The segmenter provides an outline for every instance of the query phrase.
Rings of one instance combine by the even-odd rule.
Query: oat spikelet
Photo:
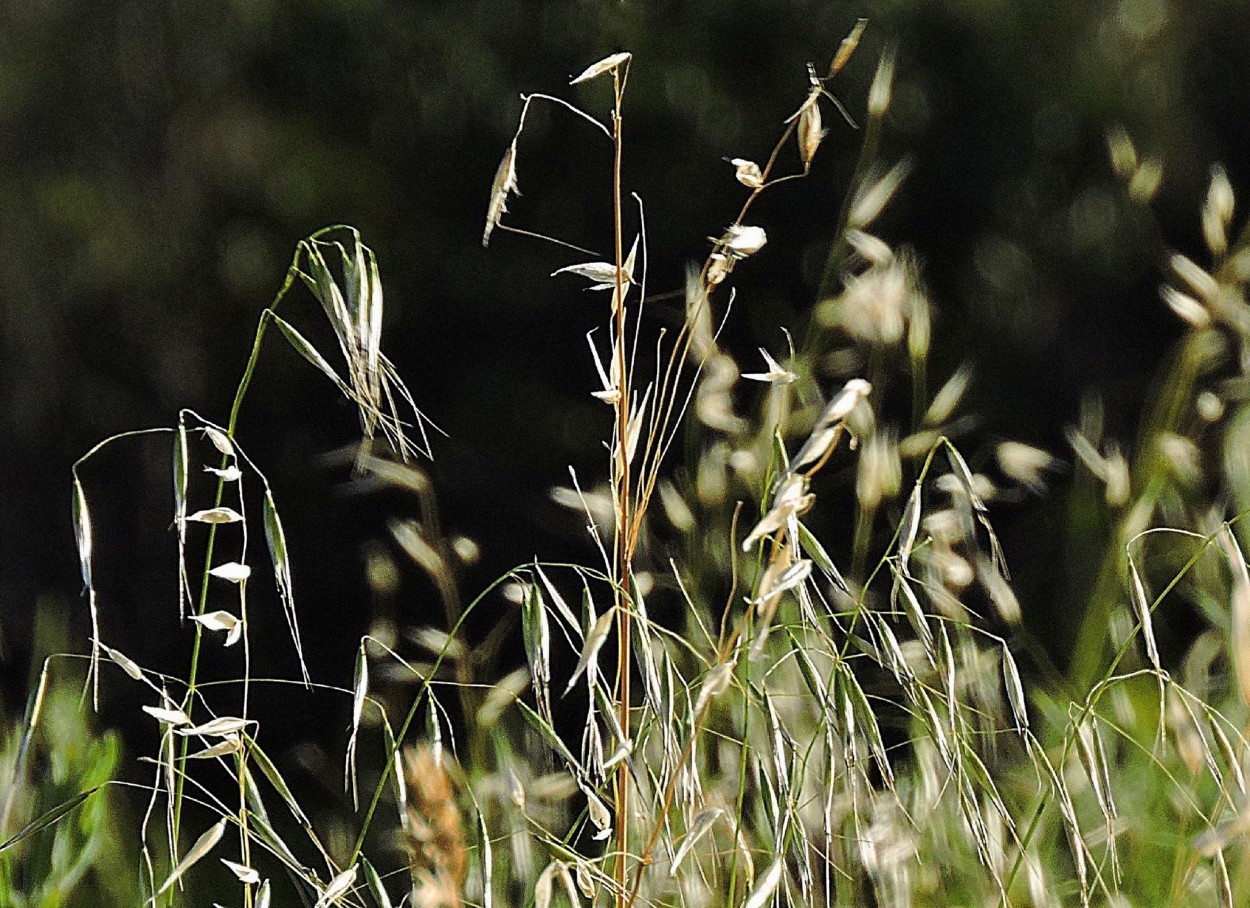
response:
[[[429,744],[422,743],[404,750],[405,783],[408,794],[405,837],[413,883],[412,905],[416,908],[461,908],[463,888],[467,870],[467,856],[461,817],[454,786],[446,767]]]

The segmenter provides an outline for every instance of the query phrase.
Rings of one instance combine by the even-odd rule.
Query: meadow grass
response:
[[[1250,581],[1239,518],[1250,506],[1245,370],[1250,364],[1250,242],[1232,236],[1234,191],[1217,168],[1200,215],[1209,264],[1174,255],[1162,297],[1187,328],[1132,445],[1105,436],[1096,400],[1070,429],[1075,495],[1112,527],[1066,675],[1016,663],[1029,637],[991,514],[996,503],[1044,493],[1059,459],[1013,440],[982,448],[961,405],[973,372],[930,375],[933,313],[914,256],[873,233],[879,216],[904,184],[909,162],[879,161],[881,129],[892,98],[893,54],[881,58],[864,107],[861,150],[809,315],[745,370],[719,336],[735,305],[734,270],[767,251],[768,234],[751,219],[761,194],[806,177],[829,132],[855,122],[833,90],[864,29],[861,22],[809,84],[763,163],[729,155],[726,173],[746,194],[685,281],[685,317],[676,331],[656,330],[648,318],[646,207],[622,185],[630,54],[612,54],[572,80],[612,101],[607,123],[554,94],[529,94],[490,191],[483,241],[549,241],[585,256],[551,275],[599,294],[602,325],[588,336],[587,372],[605,409],[606,470],[551,492],[583,520],[597,561],[522,564],[471,597],[458,579],[473,546],[444,534],[429,474],[430,426],[382,350],[383,299],[377,261],[352,228],[330,227],[301,243],[275,301],[264,312],[229,417],[218,424],[185,410],[175,426],[116,435],[75,465],[73,509],[92,636],[86,687],[93,701],[102,682],[143,685],[157,729],[137,841],[137,884],[145,904],[342,905],[726,906],[807,905],[1241,905],[1249,895],[1244,729],[1250,693]],[[359,641],[352,683],[327,681],[304,662],[286,532],[270,484],[235,430],[270,327],[357,407],[362,435],[355,470],[415,494],[419,513],[390,525],[394,544],[431,578],[443,606],[442,624],[412,629],[416,657],[380,630]],[[180,583],[178,609],[191,658],[183,678],[145,669],[100,636],[87,465],[99,449],[152,436],[169,440]],[[73,833],[98,843],[113,835],[98,816],[115,758],[102,737],[78,792],[36,790],[30,744],[49,721],[49,708],[38,695],[5,746],[8,787],[0,833],[0,891],[9,905],[54,904],[48,886],[72,889],[90,868],[28,858]],[[548,104],[602,141],[611,160],[612,244],[606,255],[512,224],[506,208],[525,171],[524,119],[533,104]],[[318,825],[266,748],[251,706],[267,686],[325,687],[350,703],[350,738],[341,762],[352,815],[332,831]],[[248,591],[259,574],[272,575],[302,673],[290,679],[252,677]],[[1147,206],[1161,175],[1122,132],[1111,133],[1111,162],[1131,198]],[[1179,658],[1165,662],[1153,630],[1155,613],[1175,602],[1195,607],[1207,621]],[[339,349],[328,357],[278,308],[302,284],[321,308]],[[464,631],[481,604],[512,601],[512,616],[472,647]],[[204,648],[240,646],[241,676],[205,678]],[[526,666],[503,675],[498,654],[519,623]],[[831,511],[850,529],[846,544],[823,542],[812,526]],[[230,895],[204,895],[209,864],[229,870]],[[250,537],[258,522],[269,558],[254,559]]]

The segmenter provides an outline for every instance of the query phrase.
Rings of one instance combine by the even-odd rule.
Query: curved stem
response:
[[[266,332],[278,306],[291,288],[298,273],[298,262],[306,244],[302,242],[297,248],[285,278],[272,303],[261,314],[250,355],[235,393],[227,426],[227,437],[234,438],[241,407],[253,378]],[[194,706],[204,628],[201,623],[195,622],[191,659],[182,709],[187,716],[191,717]],[[195,613],[202,616],[207,608],[210,576],[218,526],[212,523],[209,528],[200,587]],[[179,772],[173,794],[173,840],[171,848],[176,854],[184,790],[185,775]],[[219,477],[214,498],[214,507],[221,506],[227,481]],[[183,736],[180,748],[179,760],[185,760],[191,738]],[[223,454],[222,467],[227,466],[227,458]],[[314,234],[314,238],[324,234],[324,230]]]

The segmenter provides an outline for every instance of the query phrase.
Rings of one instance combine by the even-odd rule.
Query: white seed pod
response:
[[[1047,452],[1023,443],[1014,441],[1004,441],[997,446],[995,455],[1000,468],[1006,476],[1035,494],[1042,494],[1045,489],[1045,474],[1056,468],[1057,460]]]
[[[189,736],[193,735],[225,737],[240,732],[252,721],[244,718],[227,716],[217,718],[201,725],[190,728],[176,728],[176,733],[183,736]]]
[[[867,181],[855,192],[848,220],[848,226],[853,229],[861,229],[875,221],[894,195],[912,167],[909,160],[903,159],[878,179]]]
[[[1186,284],[1199,299],[1209,302],[1217,296],[1219,289],[1218,283],[1213,276],[1190,259],[1182,254],[1176,253],[1171,256],[1169,263],[1173,271],[1180,280]]]
[[[631,59],[632,54],[628,52],[619,52],[604,58],[589,66],[577,76],[571,79],[570,84],[576,84],[593,79],[608,72],[616,70]]]
[[[227,457],[235,457],[235,448],[231,439],[227,434],[216,428],[211,426],[205,426],[203,429],[204,434],[215,448],[222,454]]]
[[[192,866],[203,858],[213,849],[223,836],[228,820],[223,817],[200,837],[173,870],[155,894],[158,898],[171,888],[185,873]]]
[[[737,259],[743,259],[759,251],[767,242],[766,232],[761,227],[736,224],[732,224],[721,238],[712,241],[719,246],[730,256]]]
[[[869,92],[867,103],[867,109],[870,117],[879,118],[885,114],[891,104],[893,82],[895,67],[895,54],[891,51],[882,55],[875,73]]]
[[[240,882],[253,885],[259,884],[261,880],[258,872],[252,867],[231,861],[223,858],[221,861],[237,878]]]
[[[145,705],[141,707],[144,712],[152,716],[163,723],[175,726],[190,725],[190,720],[182,710],[173,708],[154,707]]]
[[[240,522],[244,519],[241,514],[229,507],[216,507],[198,511],[186,517],[188,521],[220,525]]]
[[[201,615],[191,616],[191,620],[198,622],[207,629],[226,633],[225,646],[230,647],[241,638],[244,625],[240,619],[231,613],[219,610]]]
[[[314,908],[327,908],[335,903],[350,890],[354,883],[358,872],[358,865],[353,866],[335,876],[330,882],[315,904]]]
[[[737,181],[751,189],[757,189],[763,185],[762,173],[758,164],[750,160],[739,158],[733,158],[727,160],[735,169],[735,177]]]
[[[1197,299],[1190,295],[1177,290],[1169,285],[1162,285],[1160,289],[1160,296],[1171,311],[1184,322],[1191,327],[1197,329],[1205,329],[1211,324],[1211,315],[1204,305]]]
[[[229,734],[220,742],[188,755],[186,759],[211,759],[241,752],[244,744],[237,734]],[[254,881],[259,883],[259,878]]]
[[[760,373],[743,373],[740,378],[776,384],[789,384],[797,380],[797,374],[783,367],[769,354],[767,350],[761,347],[759,351],[764,358],[768,371]]]
[[[714,287],[721,283],[732,271],[735,259],[720,253],[713,253],[709,259],[709,265],[706,279],[709,287]]]
[[[515,164],[517,145],[515,138],[506,151],[497,169],[492,187],[487,218],[482,240],[483,247],[488,246],[492,232],[501,222],[503,216],[507,211],[506,204],[509,193],[519,194]]]
[[[1220,258],[1227,252],[1227,229],[1234,213],[1235,199],[1233,188],[1223,167],[1215,164],[1211,170],[1211,179],[1202,213],[1202,229],[1208,248],[1214,257]]]
[[[846,239],[849,245],[868,263],[879,266],[888,265],[894,258],[893,252],[887,243],[876,237],[857,229],[851,229],[846,232]]]
[[[827,132],[822,125],[821,114],[818,101],[820,94],[820,89],[813,89],[808,102],[803,107],[800,114],[797,133],[800,155],[805,167],[810,164],[820,144]]]
[[[209,575],[238,584],[244,582],[250,577],[251,571],[250,566],[237,562],[227,562],[208,570]]]
[[[107,654],[112,661],[122,668],[125,673],[134,680],[142,680],[144,676],[141,667],[131,659],[119,651],[102,644],[100,644],[100,648]]]

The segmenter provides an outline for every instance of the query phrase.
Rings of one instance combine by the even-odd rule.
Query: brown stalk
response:
[[[627,327],[623,262],[621,183],[622,141],[622,105],[624,84],[618,67],[612,70],[614,90],[613,131],[614,156],[613,165],[613,194],[615,283],[614,292],[616,328],[614,354],[616,358],[620,385],[616,408],[617,457],[614,466],[616,492],[615,537],[616,604],[618,608],[618,653],[616,686],[620,729],[627,739],[631,736],[630,721],[630,702],[631,622],[629,586],[632,574],[631,492],[628,436],[630,415],[630,380],[625,332]],[[628,803],[628,775],[623,762],[617,767],[614,779],[618,858],[615,867],[617,902],[620,906],[625,886],[629,836]]]

